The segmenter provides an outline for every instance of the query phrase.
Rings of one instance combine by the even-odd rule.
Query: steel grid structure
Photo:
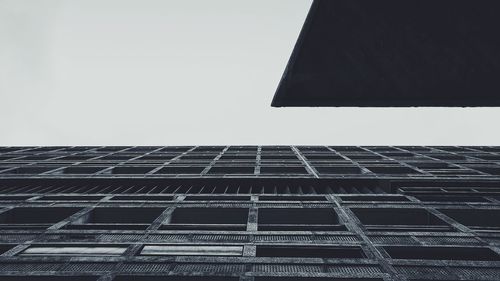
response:
[[[108,281],[153,280],[212,281],[235,280],[249,281],[326,280],[500,280],[500,147],[453,147],[259,146],[188,146],[180,147],[0,147],[0,280],[89,280]]]

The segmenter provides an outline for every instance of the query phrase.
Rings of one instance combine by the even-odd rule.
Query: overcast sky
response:
[[[270,108],[271,101],[307,13],[312,0],[190,0],[0,0],[0,145],[161,145],[228,144],[500,144],[500,109],[435,109],[280,108]]]

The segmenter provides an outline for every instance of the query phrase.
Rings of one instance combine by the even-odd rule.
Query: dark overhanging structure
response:
[[[357,106],[361,107],[456,106],[500,106],[500,100],[500,51],[500,38],[497,28],[500,24],[498,1],[491,0],[479,1],[457,0],[403,0],[315,0],[312,6],[282,79],[272,102],[274,107],[301,106]]]
[[[178,146],[174,147],[0,147],[0,280],[13,281],[82,280],[115,281],[150,281],[155,280],[210,281],[243,280],[247,281],[406,280],[500,280],[500,147],[349,146]]]

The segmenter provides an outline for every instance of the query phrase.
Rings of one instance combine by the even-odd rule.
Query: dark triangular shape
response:
[[[286,106],[500,106],[500,19],[498,15],[500,3],[494,0],[471,1],[463,0],[315,0],[273,101],[272,105],[277,107]]]

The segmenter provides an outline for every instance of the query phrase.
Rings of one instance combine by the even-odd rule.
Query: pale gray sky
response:
[[[500,109],[484,109],[403,108],[397,109],[317,108],[271,108],[270,104],[312,0],[134,0],[0,0],[0,145],[176,145],[207,144],[500,144],[500,134],[497,123],[500,118]]]

